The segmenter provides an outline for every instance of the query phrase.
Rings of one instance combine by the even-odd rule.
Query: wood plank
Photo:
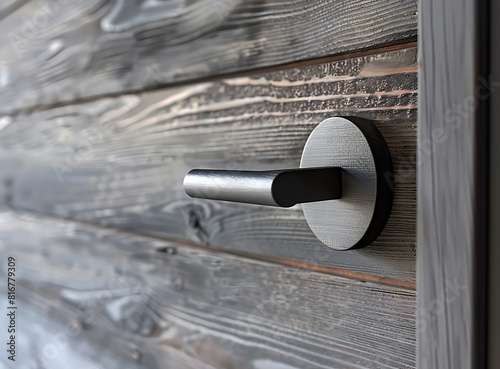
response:
[[[15,154],[14,161],[10,160],[3,167],[11,166],[15,176],[13,205],[91,221],[100,220],[105,224],[185,237],[204,243],[301,259],[308,253],[310,261],[333,258],[338,262],[340,256],[326,252],[310,233],[299,208],[295,211],[187,200],[180,186],[183,174],[196,165],[226,168],[269,168],[297,166],[305,139],[314,125],[333,113],[356,114],[381,120],[380,127],[391,141],[400,183],[400,207],[395,207],[395,215],[404,214],[392,223],[392,232],[381,246],[388,246],[384,258],[398,258],[397,251],[389,244],[400,241],[408,241],[402,251],[409,251],[413,241],[414,181],[414,121],[405,118],[415,112],[415,94],[414,51],[353,60],[350,64],[340,63],[269,75],[201,85],[188,89],[163,91],[138,97],[132,96],[60,109],[19,119],[4,129],[2,144]],[[87,140],[85,129],[92,131],[109,125],[101,143],[92,146],[81,163],[69,166],[69,172],[60,172],[61,184],[52,166],[67,166],[67,144],[76,149]],[[109,109],[127,109],[132,100],[134,109],[115,118],[108,114]],[[353,262],[361,270],[383,274],[385,268],[379,264],[365,270],[362,263]],[[375,99],[376,106],[366,107],[366,99]],[[309,244],[314,245],[319,255],[310,254]],[[47,136],[33,133],[33,129],[47,131]],[[352,91],[361,95],[349,97],[341,94]],[[382,84],[384,91],[374,91],[376,83]],[[27,176],[37,176],[37,186],[32,181]],[[18,172],[20,157],[23,161],[22,172]],[[400,70],[392,70],[398,63],[403,63]],[[396,85],[386,86],[386,77]],[[301,79],[313,79],[320,80],[303,83]],[[376,70],[374,78],[369,77],[372,68]],[[295,234],[283,235],[295,227]],[[402,264],[393,266],[397,274]],[[400,114],[398,104],[405,104]],[[91,183],[97,174],[98,183]],[[305,94],[299,100],[295,94]],[[110,164],[113,174],[107,174]],[[414,262],[410,253],[407,261]],[[306,93],[300,91],[308,88],[312,89]],[[348,262],[353,256],[346,254]],[[368,255],[367,262],[374,262]],[[115,187],[106,185],[111,181]]]
[[[0,53],[1,113],[11,113],[22,108],[75,101],[85,98],[156,88],[160,85],[300,61],[416,40],[417,31],[417,0],[382,0],[375,2],[368,0],[258,0],[124,1],[91,0],[80,2],[63,0],[47,1],[18,1],[15,7],[4,6],[11,12],[0,22]]]
[[[468,0],[421,0],[420,7],[419,64],[422,68],[419,78],[419,145],[417,266],[418,306],[417,313],[418,335],[418,367],[428,369],[470,369],[485,368],[486,336],[485,286],[487,286],[487,176],[488,118],[489,73],[487,69],[489,45],[485,46],[489,38],[487,2]]]
[[[0,215],[0,253],[3,261],[10,255],[17,259],[19,307],[23,309],[32,306],[47,315],[78,327],[77,331],[88,344],[106,342],[105,346],[128,358],[135,357],[137,364],[151,368],[298,368],[302,369],[331,368],[415,368],[415,291],[352,280],[306,270],[281,266],[158,240],[56,219],[48,219],[38,215],[23,215],[3,211]],[[21,331],[32,328],[19,324]]]
[[[16,209],[25,209],[149,234],[187,239],[205,245],[318,265],[324,265],[373,275],[410,281],[415,281],[416,159],[416,117],[417,81],[416,48],[320,65],[205,83],[186,87],[111,98],[39,112],[6,117],[0,138],[0,200]],[[373,245],[365,249],[342,252],[333,251],[322,245],[310,231],[300,206],[286,209],[189,199],[182,189],[183,176],[192,168],[247,169],[277,169],[298,167],[302,150],[309,134],[322,120],[335,115],[353,115],[373,120],[385,136],[393,157],[396,181],[394,206],[391,217],[383,233]]]
[[[7,353],[0,355],[0,368],[20,368],[25,369],[38,368],[65,369],[69,367],[81,369],[136,369],[148,367],[137,362],[133,357],[134,352],[133,346],[119,355],[109,342],[113,339],[108,337],[108,344],[104,344],[103,340],[96,337],[89,339],[89,334],[84,331],[79,331],[78,322],[66,311],[59,309],[59,317],[50,316],[47,311],[50,307],[50,300],[40,300],[35,294],[29,294],[33,300],[19,302],[19,310],[17,310],[16,353],[15,362],[8,360]],[[3,332],[7,332],[6,319],[2,319],[0,325]],[[7,295],[3,286],[4,293],[0,293],[1,301],[7,301]],[[186,366],[178,368],[200,369],[200,367]],[[174,368],[173,364],[163,368]]]

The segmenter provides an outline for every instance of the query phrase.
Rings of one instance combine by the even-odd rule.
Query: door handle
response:
[[[334,249],[341,250],[364,247],[373,242],[382,231],[389,217],[393,200],[394,181],[392,163],[390,152],[380,131],[369,121],[354,117],[336,117],[325,120],[315,128],[309,137],[303,151],[300,168],[268,171],[238,171],[193,169],[184,177],[184,189],[190,197],[281,207],[288,207],[301,204],[307,221],[314,234],[326,245]]]
[[[184,179],[184,189],[189,196],[196,198],[201,198],[280,207],[289,207],[302,203],[339,199],[342,197],[342,169],[338,167],[328,167],[324,168],[309,168],[269,171],[236,171],[214,170],[202,170],[196,169],[189,172]]]

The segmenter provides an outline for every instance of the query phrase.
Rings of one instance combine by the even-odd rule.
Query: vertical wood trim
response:
[[[420,4],[419,97],[418,167],[417,284],[417,358],[418,368],[435,369],[485,368],[486,293],[487,239],[486,234],[487,144],[489,89],[486,80],[488,69],[487,23],[485,19],[488,9],[488,1],[460,0],[421,0]]]

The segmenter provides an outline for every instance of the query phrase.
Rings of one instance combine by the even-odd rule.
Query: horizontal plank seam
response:
[[[24,210],[20,208],[3,207],[13,213],[27,213],[40,215],[46,218],[66,221],[119,232],[123,234],[128,234],[154,240],[162,240],[170,243],[174,243],[176,247],[183,247],[217,253],[242,257],[263,262],[308,270],[324,274],[333,275],[348,279],[395,287],[403,289],[416,291],[416,282],[401,280],[393,278],[378,276],[346,269],[325,266],[276,257],[260,255],[248,252],[231,250],[223,247],[215,246],[204,246],[189,240],[182,239],[174,237],[168,237],[161,235],[154,235],[134,230],[135,231],[113,227],[106,227],[99,224],[81,220],[77,220],[69,217],[63,217],[48,213],[38,211]]]

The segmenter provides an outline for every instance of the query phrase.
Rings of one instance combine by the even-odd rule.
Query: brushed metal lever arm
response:
[[[338,199],[342,198],[342,167],[324,167],[322,168],[307,168],[284,170],[260,171],[196,170],[191,171],[185,176],[184,183],[185,192],[191,197],[280,207],[290,207],[300,203],[304,203]]]

